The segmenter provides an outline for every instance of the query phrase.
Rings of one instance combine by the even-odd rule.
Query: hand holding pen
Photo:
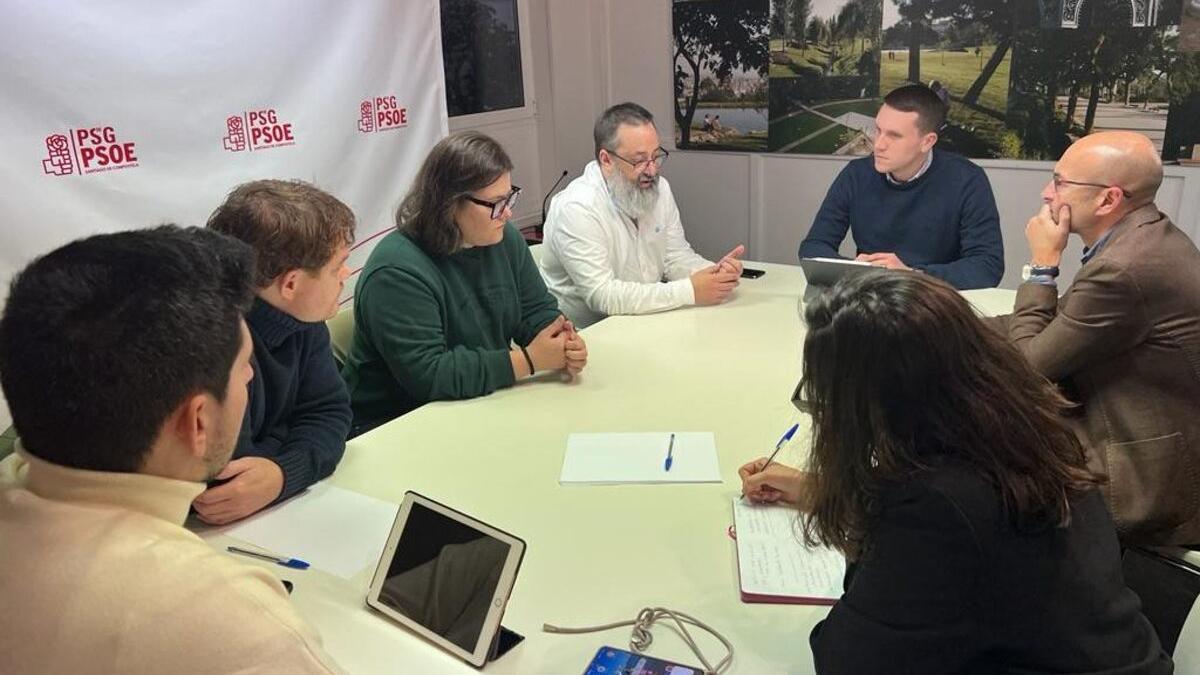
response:
[[[780,439],[770,457],[759,458],[741,467],[738,472],[743,484],[743,496],[755,503],[769,503],[782,502],[795,504],[799,501],[804,481],[804,473],[794,468],[773,462],[779,451],[791,438],[799,427],[794,424]]]

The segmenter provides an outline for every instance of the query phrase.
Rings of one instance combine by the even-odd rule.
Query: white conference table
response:
[[[768,272],[758,280],[744,280],[727,304],[633,317],[611,317],[585,330],[590,362],[577,382],[538,378],[479,399],[429,404],[350,442],[331,484],[393,502],[401,501],[406,489],[422,493],[526,539],[528,547],[503,625],[525,636],[525,642],[484,669],[494,674],[581,673],[597,648],[606,644],[628,649],[629,628],[584,635],[543,634],[543,622],[566,626],[596,625],[633,618],[642,607],[661,606],[689,613],[717,629],[737,649],[729,673],[812,673],[808,634],[829,610],[821,606],[748,604],[739,600],[734,543],[726,533],[732,519],[730,501],[739,492],[738,467],[770,451],[783,431],[800,421],[801,431],[779,460],[798,464],[807,444],[807,421],[788,401],[800,374],[802,330],[799,301],[805,282],[798,266],[747,263]],[[351,673],[469,673],[475,670],[367,609],[364,602],[373,567],[348,581],[317,570],[284,574],[295,583],[294,605],[320,632],[328,652]],[[723,483],[696,485],[561,486],[558,480],[568,433],[618,431],[710,431],[715,434]],[[700,667],[700,663],[666,622],[655,625],[651,655]],[[984,315],[1011,310],[1014,291],[991,289],[965,293]],[[712,664],[724,656],[722,645],[697,629],[693,633]]]

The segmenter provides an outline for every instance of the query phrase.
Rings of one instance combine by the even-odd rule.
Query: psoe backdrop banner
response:
[[[430,148],[447,133],[438,0],[357,0],[351,3],[316,0],[217,0],[183,3],[136,0],[109,3],[63,0],[47,3],[0,0],[0,88],[5,102],[0,108],[0,214],[0,305],[6,299],[11,276],[34,257],[80,236],[161,224],[201,225],[234,185],[257,178],[297,178],[313,182],[348,204],[358,217],[358,245],[351,258],[352,269],[359,268],[377,239],[371,236],[392,226],[393,211]],[[7,425],[7,412],[0,402],[0,431]]]

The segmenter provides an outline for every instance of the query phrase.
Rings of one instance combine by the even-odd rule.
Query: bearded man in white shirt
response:
[[[542,275],[563,312],[580,329],[610,315],[652,313],[690,305],[715,305],[727,300],[740,279],[744,246],[739,245],[715,264],[696,253],[686,240],[671,188],[659,172],[669,153],[662,147],[651,113],[638,104],[626,102],[607,109],[594,126],[595,160],[553,200],[544,227],[545,247],[540,264]]]

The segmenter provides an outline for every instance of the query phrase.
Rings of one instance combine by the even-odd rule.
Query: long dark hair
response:
[[[811,511],[800,518],[807,544],[826,544],[854,555],[868,547],[872,525],[879,513],[879,497],[883,489],[949,457],[974,467],[996,485],[1008,517],[1023,531],[1070,524],[1070,497],[1102,481],[1087,470],[1084,449],[1063,419],[1072,405],[1000,334],[981,323],[966,300],[948,284],[923,274],[879,271],[844,280],[805,307],[806,333],[801,389],[812,414]]]
[[[512,162],[500,144],[486,135],[473,130],[449,135],[436,144],[424,161],[410,189],[396,213],[397,228],[411,237],[428,253],[435,255],[447,255],[459,249],[462,243],[461,232],[454,218],[455,213],[470,193],[486,187],[512,169]]]

